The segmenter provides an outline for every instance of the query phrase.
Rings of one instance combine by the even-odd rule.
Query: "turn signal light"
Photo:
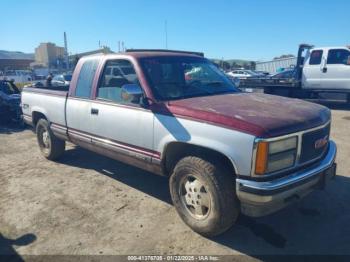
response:
[[[255,174],[259,175],[263,175],[266,171],[267,168],[268,152],[269,147],[268,142],[259,142],[257,148],[256,158],[255,169]]]

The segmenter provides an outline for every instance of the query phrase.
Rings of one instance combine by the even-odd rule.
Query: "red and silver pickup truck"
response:
[[[240,92],[228,78],[214,64],[196,52],[135,50],[124,53],[88,56],[81,59],[77,65],[68,91],[59,91],[47,88],[25,88],[22,93],[22,107],[25,121],[35,127],[39,146],[46,159],[55,160],[64,153],[66,141],[107,156],[158,174],[169,176],[170,193],[175,207],[183,221],[195,231],[207,236],[220,234],[232,226],[241,212],[246,215],[258,217],[274,212],[306,195],[314,189],[322,187],[335,173],[336,144],[329,139],[331,120],[330,110],[323,106],[299,100],[268,95]]]

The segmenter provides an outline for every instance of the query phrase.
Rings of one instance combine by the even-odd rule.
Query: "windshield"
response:
[[[159,100],[174,100],[192,97],[214,95],[216,94],[238,92],[239,90],[234,85],[229,78],[212,63],[206,59],[194,57],[177,57],[159,57],[145,58],[141,59],[141,64],[155,96]]]

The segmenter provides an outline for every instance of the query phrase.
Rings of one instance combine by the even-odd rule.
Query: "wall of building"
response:
[[[28,69],[30,65],[30,63],[34,61],[35,60],[23,59],[0,59],[0,71],[10,70],[17,69]]]
[[[265,71],[271,73],[276,73],[279,68],[286,68],[284,69],[290,68],[296,65],[297,61],[297,59],[296,57],[292,57],[290,58],[286,58],[263,62],[256,62],[256,70],[261,71]]]
[[[57,64],[57,59],[61,59],[61,61],[64,57],[65,49],[62,47],[57,46],[53,43],[41,43],[35,50],[35,59],[36,63],[38,63],[48,67],[55,67]]]

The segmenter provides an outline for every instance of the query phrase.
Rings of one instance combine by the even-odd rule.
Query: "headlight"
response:
[[[298,140],[297,136],[289,138],[270,142],[264,141],[258,142],[256,154],[255,169],[255,174],[262,175],[270,173],[291,167],[295,164],[297,152],[297,148]]]

